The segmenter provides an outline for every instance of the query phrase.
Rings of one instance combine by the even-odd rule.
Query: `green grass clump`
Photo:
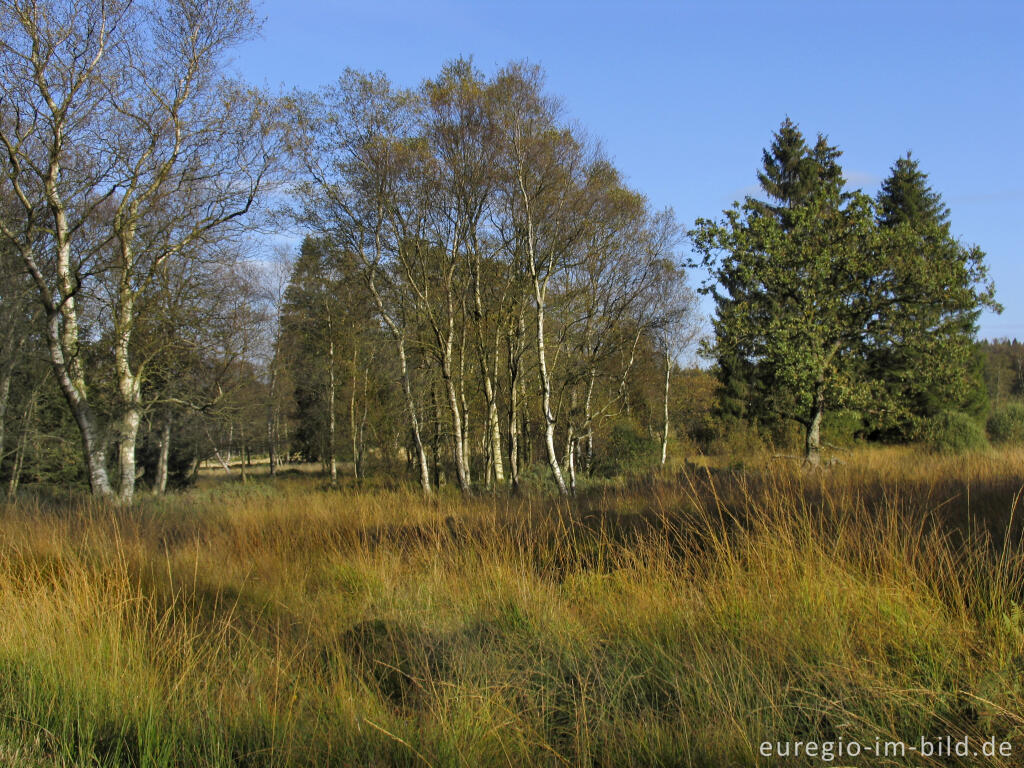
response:
[[[0,763],[15,766],[477,766],[750,766],[768,764],[757,752],[762,741],[902,739],[945,733],[1021,741],[1024,697],[1024,560],[1012,511],[1024,473],[1024,455],[1008,451],[964,458],[866,451],[827,473],[773,465],[734,472],[704,470],[603,487],[567,503],[548,496],[445,496],[429,502],[405,491],[330,490],[313,478],[286,478],[248,490],[232,484],[117,510],[92,502],[0,507]]]

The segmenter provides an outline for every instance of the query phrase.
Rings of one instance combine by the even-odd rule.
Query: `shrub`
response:
[[[768,450],[765,440],[756,426],[740,419],[726,419],[718,423],[718,434],[711,442],[708,448],[708,453],[718,456],[725,456],[735,458],[747,458],[761,454]],[[778,445],[777,439],[774,444]]]
[[[989,445],[983,429],[976,421],[966,414],[954,411],[944,411],[935,416],[925,425],[924,440],[929,449],[937,453],[955,454],[983,450]]]
[[[654,465],[660,457],[660,441],[641,433],[632,420],[624,419],[613,424],[606,444],[595,463],[595,474],[602,477],[611,477],[619,474],[642,471]]]
[[[987,425],[988,435],[993,442],[1001,444],[1017,444],[1024,443],[1024,403],[1012,402],[996,410],[988,420]]]

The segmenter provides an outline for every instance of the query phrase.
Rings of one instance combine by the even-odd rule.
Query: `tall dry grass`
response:
[[[0,509],[0,763],[16,766],[581,765],[762,765],[762,741],[919,741],[922,736],[996,737],[1014,742],[1014,755],[991,764],[1019,765],[1024,752],[1024,572],[1017,504],[1024,478],[1024,453],[1006,452],[956,459],[888,449],[858,453],[841,466],[818,472],[772,463],[736,471],[693,470],[596,489],[567,504],[546,496],[447,496],[427,504],[409,491],[327,490],[311,477],[213,484],[192,493],[118,510],[87,501],[29,501]],[[890,764],[925,765],[929,760],[910,754]]]

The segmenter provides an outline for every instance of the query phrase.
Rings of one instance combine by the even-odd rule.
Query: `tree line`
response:
[[[194,479],[206,459],[244,476],[255,453],[275,472],[287,460],[317,461],[335,483],[343,460],[357,481],[378,469],[415,478],[426,495],[447,481],[466,491],[544,477],[562,494],[573,493],[583,478],[667,462],[671,436],[698,441],[742,427],[780,435],[786,422],[802,425],[805,458],[819,460],[823,423],[842,414],[859,436],[890,440],[914,440],[939,411],[984,411],[987,381],[1011,393],[1012,382],[974,342],[979,311],[996,305],[981,251],[952,237],[948,210],[911,155],[900,158],[875,197],[846,188],[837,150],[822,135],[811,145],[788,118],[764,151],[761,192],[687,232],[669,211],[655,210],[548,93],[539,67],[512,62],[489,77],[461,58],[414,88],[399,88],[383,74],[348,71],[326,88],[273,96],[225,74],[226,56],[260,27],[247,0],[84,0],[73,5],[41,0],[4,0],[0,6],[0,472],[13,495],[22,477],[53,484],[87,483],[94,494],[131,501],[139,481],[158,492]],[[711,373],[680,366],[702,325],[687,278],[686,244],[702,258],[715,308],[712,337],[703,342]],[[265,258],[267,231],[300,232],[302,245],[281,264]]]

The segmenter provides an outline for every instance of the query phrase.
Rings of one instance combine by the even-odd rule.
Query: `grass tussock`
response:
[[[208,486],[189,494],[113,510],[89,501],[38,501],[0,508],[0,764],[16,766],[252,766],[395,765],[708,766],[773,764],[758,753],[762,741],[905,741],[941,735],[1010,740],[1015,754],[989,763],[1018,765],[1024,750],[1024,555],[1019,545],[1024,454],[1004,451],[956,459],[892,449],[859,453],[840,466],[816,472],[779,464],[732,470],[699,469],[602,487],[567,504],[542,496],[449,496],[427,503],[405,490],[331,491],[304,477]],[[910,752],[888,764],[930,764]]]

